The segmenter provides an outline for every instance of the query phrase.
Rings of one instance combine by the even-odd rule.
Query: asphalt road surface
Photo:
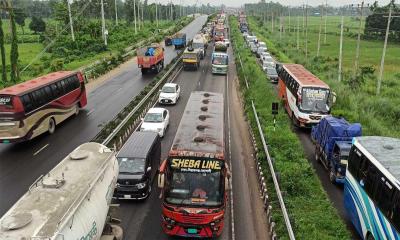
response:
[[[79,145],[90,140],[101,130],[101,126],[113,118],[134,97],[151,81],[154,75],[147,75],[142,77],[141,73],[136,64],[132,64],[132,67],[125,71],[106,81],[88,94],[88,104],[77,117],[73,117],[57,126],[55,134],[51,135],[45,134],[28,142],[18,144],[4,145],[0,145],[0,217],[26,192],[31,184],[42,174],[46,174],[50,170],[68,154]],[[207,16],[200,16],[181,31],[186,33],[188,39],[191,39],[201,28],[206,21]],[[165,47],[165,64],[167,64],[176,56],[176,52],[173,47]]]
[[[253,151],[249,135],[236,90],[236,74],[234,62],[230,62],[230,71],[228,76],[212,75],[210,54],[212,49],[209,45],[206,58],[202,60],[200,69],[196,71],[182,71],[177,77],[174,82],[181,86],[181,96],[177,104],[173,106],[162,106],[170,110],[170,125],[162,141],[162,159],[166,158],[173,141],[178,126],[191,91],[207,91],[224,93],[225,99],[225,110],[226,154],[231,166],[233,187],[232,194],[229,199],[225,217],[225,227],[220,239],[268,239],[266,218],[259,195],[254,165],[252,157]],[[123,228],[126,239],[170,239],[161,231],[161,201],[159,197],[160,192],[154,180],[153,185],[153,192],[147,200],[139,202],[134,202],[126,200],[119,200]]]

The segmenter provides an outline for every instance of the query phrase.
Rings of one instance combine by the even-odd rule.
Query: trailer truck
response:
[[[116,225],[108,225],[110,205],[117,179],[119,167],[114,151],[101,144],[91,142],[82,144],[73,151],[48,173],[39,177],[29,188],[27,192],[0,218],[0,240],[20,240],[24,239],[53,240],[88,239],[122,239],[122,229]]]
[[[142,69],[141,70],[142,74],[144,74],[151,71],[158,73],[159,72],[163,69],[164,65],[164,48],[159,44],[154,43],[149,46],[143,47],[138,49],[137,52],[137,57],[138,67]]]
[[[343,118],[338,118],[331,116],[327,116],[320,121],[316,126],[313,126],[311,134],[311,138],[315,145],[315,160],[322,163],[329,172],[330,182],[342,184],[344,183],[347,164],[353,137],[361,136],[362,132],[361,125],[358,123],[350,124]]]

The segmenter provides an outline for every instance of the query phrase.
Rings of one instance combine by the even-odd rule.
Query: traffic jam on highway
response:
[[[232,131],[229,106],[228,75],[234,71],[230,55],[232,51],[227,29],[228,23],[227,15],[222,11],[204,23],[200,31],[190,35],[182,31],[165,38],[164,43],[154,43],[137,49],[137,68],[143,78],[160,73],[167,69],[166,52],[170,47],[180,55],[178,76],[182,76],[188,83],[169,81],[159,86],[155,103],[143,112],[139,126],[129,135],[120,148],[90,141],[81,141],[60,161],[54,162],[50,170],[36,177],[25,190],[14,193],[17,198],[0,219],[0,240],[47,239],[64,240],[85,239],[163,239],[171,237],[235,239],[235,222],[241,220],[234,218],[233,211],[243,206],[234,207],[232,189],[241,183],[231,181],[238,175],[255,175],[255,169],[243,171],[233,166],[231,142],[248,140],[231,139]],[[280,63],[268,51],[268,45],[252,35],[244,12],[238,12],[239,28],[248,47],[254,54],[267,79],[275,86],[275,90],[295,128],[311,128],[310,138],[315,145],[315,161],[323,165],[332,183],[344,186],[343,201],[349,217],[360,237],[364,239],[400,239],[400,170],[399,165],[400,139],[376,136],[362,136],[362,126],[331,115],[331,110],[336,100],[336,95],[329,86],[301,65]],[[72,71],[58,71],[0,90],[0,142],[4,145],[21,146],[56,135],[70,124],[72,118],[79,118],[90,103],[90,95],[86,88],[84,73]],[[120,218],[119,205],[125,210],[132,208],[139,212],[144,210],[142,224],[150,223],[146,231],[154,231],[152,237],[142,235],[142,230],[137,230],[137,235],[129,236],[134,226],[126,226]],[[236,239],[262,239],[241,231],[254,231],[236,224]],[[247,202],[246,215],[256,215],[253,202]],[[260,202],[258,186],[254,186],[257,192],[250,198]],[[262,231],[268,232],[269,226],[262,226]],[[191,78],[201,79],[190,85]],[[157,224],[153,222],[147,218],[155,217]],[[44,148],[32,154],[37,156]],[[137,215],[129,215],[130,221]]]

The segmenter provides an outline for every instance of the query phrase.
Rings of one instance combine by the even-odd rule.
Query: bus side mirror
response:
[[[160,188],[164,188],[164,177],[165,177],[164,173],[159,173],[158,178],[158,187]]]

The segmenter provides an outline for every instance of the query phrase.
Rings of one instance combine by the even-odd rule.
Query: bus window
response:
[[[389,217],[389,214],[393,205],[392,201],[393,197],[393,188],[392,184],[385,179],[383,176],[376,180],[377,184],[375,198],[374,198],[381,211],[385,214],[386,217]]]
[[[359,180],[359,173],[358,175],[360,165],[361,157],[361,153],[353,146],[351,150],[349,158],[348,167],[349,170],[352,174],[356,180]]]
[[[34,109],[33,102],[30,96],[30,94],[26,94],[22,96],[21,100],[24,107],[25,112],[27,113],[33,110]]]

